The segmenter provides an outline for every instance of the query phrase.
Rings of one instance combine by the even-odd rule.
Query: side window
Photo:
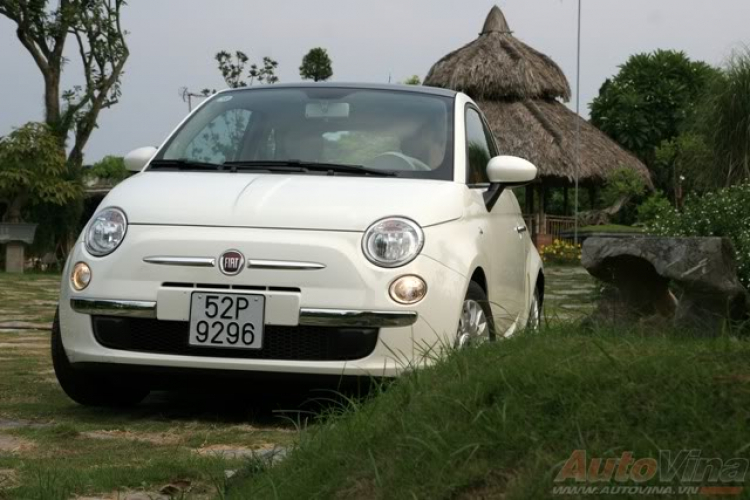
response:
[[[234,109],[226,111],[215,118],[195,136],[185,148],[184,155],[186,159],[205,162],[220,163],[237,159],[242,150],[242,142],[252,113],[248,110],[242,109]]]
[[[465,120],[466,124],[467,167],[467,177],[466,181],[469,185],[490,183],[486,171],[487,164],[493,155],[494,146],[488,138],[488,132],[478,112],[469,106],[466,110]]]

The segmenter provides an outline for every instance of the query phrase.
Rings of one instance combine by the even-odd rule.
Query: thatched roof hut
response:
[[[574,181],[577,163],[576,132],[578,121],[581,128],[581,161],[579,179],[584,184],[601,184],[610,172],[620,167],[630,168],[642,175],[650,184],[650,176],[647,169],[638,159],[563,104],[570,99],[570,86],[560,67],[547,56],[526,45],[514,36],[501,10],[496,6],[491,10],[477,39],[440,59],[430,70],[425,79],[424,85],[448,88],[465,92],[477,101],[487,118],[503,153],[522,157],[534,163],[539,169],[542,182],[549,185],[566,185]]]

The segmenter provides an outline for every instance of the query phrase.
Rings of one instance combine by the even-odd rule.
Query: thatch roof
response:
[[[425,79],[424,85],[454,89],[464,92],[476,100],[484,112],[499,143],[503,153],[526,158],[539,168],[541,178],[549,182],[566,182],[574,180],[577,162],[576,134],[577,122],[581,123],[581,169],[579,177],[580,182],[602,183],[609,173],[620,167],[630,168],[641,174],[650,185],[650,174],[644,164],[588,122],[568,109],[560,100],[567,101],[570,97],[570,86],[560,67],[547,56],[526,45],[514,37],[501,10],[495,5],[488,15],[481,33],[477,39],[461,48],[446,55],[433,66]]]
[[[503,153],[524,158],[537,165],[541,177],[548,181],[565,183],[574,181],[577,164],[576,145],[576,120],[581,123],[581,170],[579,174],[579,182],[603,183],[610,172],[619,167],[629,168],[639,173],[650,183],[650,172],[636,157],[622,148],[602,132],[558,101],[544,100],[504,101],[486,101],[478,100],[478,104],[485,114]]]
[[[432,67],[425,79],[424,85],[448,88],[464,92],[476,99],[543,98],[551,99],[558,98],[569,100],[571,92],[569,84],[561,68],[547,56],[530,47],[514,37],[502,12],[498,7],[494,6],[488,15],[479,38],[442,58]]]

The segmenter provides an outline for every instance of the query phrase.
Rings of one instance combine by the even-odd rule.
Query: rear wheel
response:
[[[478,344],[495,339],[494,330],[494,325],[488,299],[486,294],[480,285],[472,281],[469,285],[466,296],[463,302],[458,328],[456,340],[456,346],[460,348]]]
[[[58,311],[54,319],[51,340],[52,361],[56,376],[64,392],[74,401],[84,406],[115,407],[123,407],[136,405],[142,401],[150,392],[146,385],[139,381],[129,380],[122,380],[122,376],[116,378],[112,375],[93,372],[87,372],[74,369],[65,353],[61,336]]]

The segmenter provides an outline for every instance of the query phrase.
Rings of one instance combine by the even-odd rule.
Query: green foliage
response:
[[[233,54],[226,51],[221,51],[216,54],[215,59],[217,61],[219,70],[226,83],[229,88],[240,88],[250,86],[255,82],[272,84],[280,81],[275,72],[278,66],[278,62],[269,57],[263,57],[262,62],[262,67],[254,63],[250,65],[247,75],[243,77],[249,58],[244,52],[238,50]],[[216,91],[208,89],[203,89],[202,94],[207,96]]]
[[[325,48],[318,47],[310,50],[304,57],[301,65],[299,69],[301,78],[315,81],[315,82],[329,80],[333,75],[332,62]]]
[[[404,83],[402,84],[409,85],[414,85],[416,86],[421,85],[421,80],[419,76],[417,75],[413,75],[402,82]]]
[[[690,119],[695,115],[699,100],[718,71],[703,62],[691,61],[684,52],[658,50],[652,53],[637,54],[630,57],[613,79],[605,81],[591,105],[591,121],[621,145],[634,153],[652,169],[656,149],[664,142],[675,138]],[[656,172],[656,187],[667,192],[671,192],[671,178],[667,175]]]
[[[60,149],[57,139],[47,125],[31,122],[12,132],[7,136],[0,139],[0,199],[8,205],[3,220],[7,222],[20,222],[24,216],[24,211],[30,204],[47,203],[59,206],[80,199],[82,192],[80,184],[66,178],[67,173],[64,153]]]
[[[365,403],[353,401],[322,417],[320,425],[302,431],[298,447],[282,462],[270,468],[229,480],[226,499],[364,498],[382,499],[443,499],[496,498],[537,500],[562,496],[553,494],[554,478],[574,450],[585,449],[588,458],[619,458],[624,451],[632,452],[635,459],[658,458],[660,450],[690,450],[700,443],[703,458],[748,458],[750,395],[745,382],[750,343],[686,337],[678,332],[645,332],[617,329],[583,334],[579,325],[564,325],[529,335],[517,335],[505,341],[455,353],[432,368],[411,371]],[[617,498],[642,498],[636,494],[620,494]],[[588,486],[617,484],[592,482]]]
[[[655,234],[671,236],[716,236],[729,238],[735,247],[739,278],[746,287],[750,287],[750,183],[720,189],[700,196],[688,197],[682,212],[672,209],[665,209],[654,218],[649,227]]]
[[[110,181],[115,184],[129,177],[131,173],[125,166],[123,157],[113,156],[107,156],[85,171],[86,176],[93,179],[97,179],[105,181]]]
[[[52,2],[48,0],[0,0],[0,13],[16,24],[16,34],[23,47],[29,52],[44,78],[44,101],[46,122],[57,138],[61,150],[71,133],[75,139],[68,156],[68,164],[73,169],[80,168],[83,162],[83,150],[97,124],[98,115],[102,110],[117,104],[121,94],[121,78],[129,53],[120,21],[124,0],[99,0]],[[84,82],[60,93],[60,83],[63,69],[71,66],[83,68]],[[73,53],[80,58],[79,65],[68,65],[68,58]],[[66,50],[66,43],[73,39],[77,47]]]
[[[640,196],[646,191],[646,185],[644,179],[636,172],[630,169],[624,168],[618,168],[609,175],[602,193],[602,201],[609,207],[625,197],[630,198]]]
[[[662,142],[655,152],[655,157],[652,163],[652,171],[655,184],[659,186],[670,186],[669,196],[674,200],[676,192],[674,188],[678,185],[682,187],[682,191],[694,191],[703,187],[706,183],[706,176],[710,175],[714,162],[713,154],[704,136],[693,132],[684,132],[676,137]]]
[[[671,211],[673,207],[667,198],[660,192],[656,192],[644,200],[637,208],[637,221],[641,224],[649,224],[656,220],[660,216]]]
[[[635,220],[635,208],[647,190],[646,184],[643,178],[634,171],[626,168],[619,168],[611,172],[601,193],[601,201],[605,207],[611,207],[619,204],[622,206],[613,218],[612,222],[619,224],[631,225]]]
[[[712,163],[703,162],[696,171],[703,187],[712,188],[729,186],[750,180],[750,49],[734,54],[720,76],[715,78],[700,108],[700,116],[695,119],[693,129],[705,137],[712,156]]]

